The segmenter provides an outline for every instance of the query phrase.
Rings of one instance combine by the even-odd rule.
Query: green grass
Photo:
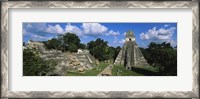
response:
[[[131,69],[133,70],[127,70],[124,66],[120,65],[114,65],[113,69],[112,70],[112,76],[117,76],[117,70],[120,69],[118,70],[123,71],[119,73],[119,76],[157,76],[158,74],[158,70],[155,68],[151,66],[138,66]]]
[[[158,76],[158,69],[154,67],[150,66],[136,66],[133,68],[131,69],[133,70],[127,70],[124,66],[120,65],[114,65],[113,69],[112,70],[112,76],[117,76],[117,70],[119,69],[121,71],[118,76]],[[101,62],[100,63],[99,67],[98,65],[98,70],[94,67],[93,69],[89,70],[87,70],[83,73],[81,73],[77,71],[67,71],[65,74],[65,76],[96,76],[109,65],[110,64],[108,64]]]
[[[106,68],[109,64],[108,64],[101,62],[100,63],[98,67],[97,65],[98,69],[97,71],[97,68],[94,67],[93,69],[89,70],[87,70],[83,73],[81,73],[77,71],[67,71],[65,74],[65,76],[97,76],[102,70]]]

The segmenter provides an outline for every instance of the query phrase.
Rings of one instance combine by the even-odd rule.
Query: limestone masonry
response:
[[[131,69],[131,67],[137,66],[141,66],[148,65],[146,60],[145,59],[138,46],[136,42],[135,37],[133,31],[129,30],[130,31],[126,32],[126,37],[125,42],[116,59],[114,63],[115,65],[117,64],[124,65],[127,69]]]
[[[56,69],[52,72],[47,73],[47,75],[64,75],[67,69],[68,70],[74,71],[77,70],[81,72],[83,72],[85,70],[89,70],[95,67],[95,63],[94,65],[96,59],[92,56],[88,50],[78,49],[78,52],[76,53],[67,53],[69,52],[63,53],[62,51],[53,49],[54,50],[49,50],[45,48],[45,45],[41,42],[34,41],[30,40],[23,48],[24,49],[28,49],[26,48],[32,49],[34,49],[33,48],[38,50],[40,54],[40,57],[46,60],[50,60],[50,59],[54,60],[59,63],[58,64],[55,68]]]

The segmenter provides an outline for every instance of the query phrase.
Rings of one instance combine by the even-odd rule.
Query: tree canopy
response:
[[[23,75],[26,76],[44,76],[49,72],[53,71],[56,68],[54,67],[58,64],[55,61],[51,60],[45,60],[40,57],[39,52],[35,49],[24,49],[23,52]]]
[[[50,49],[59,49],[61,46],[61,41],[55,38],[51,38],[53,39],[49,40],[45,43],[47,48]]]
[[[85,45],[80,43],[80,39],[79,38],[76,34],[72,33],[66,33],[63,35],[58,35],[58,38],[53,38],[47,41],[45,41],[43,42],[48,49],[55,49],[65,51],[75,52],[79,49],[77,48],[83,48],[84,50],[85,46]]]
[[[110,46],[108,46],[108,42],[103,40],[104,39],[98,38],[94,41],[91,41],[87,43],[87,47],[91,54],[100,61],[109,60],[114,60],[119,52],[121,48],[119,47],[115,48]]]
[[[144,56],[150,65],[152,65],[160,69],[159,70],[159,71],[161,75],[177,75],[177,50],[170,45],[170,43],[165,43],[165,42],[160,44],[153,42],[152,41],[149,45],[149,47],[145,49],[143,48],[141,48],[141,50]]]

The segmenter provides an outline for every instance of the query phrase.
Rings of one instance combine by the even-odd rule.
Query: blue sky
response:
[[[80,38],[81,42],[86,44],[90,41],[92,40],[96,40],[97,38],[101,38],[107,41],[108,41],[108,45],[116,47],[117,46],[123,46],[123,45],[125,41],[125,34],[128,30],[132,30],[134,33],[138,46],[146,48],[150,42],[155,42],[159,43],[166,42],[171,43],[172,46],[176,46],[177,42],[177,23],[56,23],[44,22],[40,23],[36,22],[24,22],[22,31],[23,33],[23,41],[26,42],[29,40],[40,41],[44,41],[57,37],[58,34],[63,34],[67,32],[71,32],[76,34]]]

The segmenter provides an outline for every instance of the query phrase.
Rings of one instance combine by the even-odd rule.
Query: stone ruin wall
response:
[[[138,66],[144,66],[148,65],[148,64],[142,53],[139,48],[135,40],[134,36],[133,35],[135,34],[131,34],[132,37],[131,38],[129,33],[127,38],[126,36],[126,42],[124,44],[117,57],[115,60],[114,65],[118,65],[116,64],[122,65],[126,65],[127,61],[126,63],[126,55],[130,55],[131,61],[129,63],[133,66],[131,67]],[[125,52],[128,50],[126,49],[131,49],[131,51]]]
[[[31,41],[32,42],[28,42],[28,44],[25,44],[27,45],[23,47],[23,49],[30,48],[30,49],[35,48],[40,52],[40,55],[43,59],[48,60],[53,59],[51,60],[56,60],[58,63],[58,65],[57,65],[55,70],[52,72],[48,73],[48,75],[54,74],[63,75],[64,75],[65,71],[68,70],[74,70],[83,71],[83,69],[88,70],[88,69],[92,69],[93,68],[92,63],[94,63],[95,60],[89,52],[88,50],[85,50],[78,53],[74,53],[74,54],[70,56],[70,55],[67,56],[62,53],[62,51],[58,50],[46,50],[44,46],[46,46],[43,43],[39,42]]]

